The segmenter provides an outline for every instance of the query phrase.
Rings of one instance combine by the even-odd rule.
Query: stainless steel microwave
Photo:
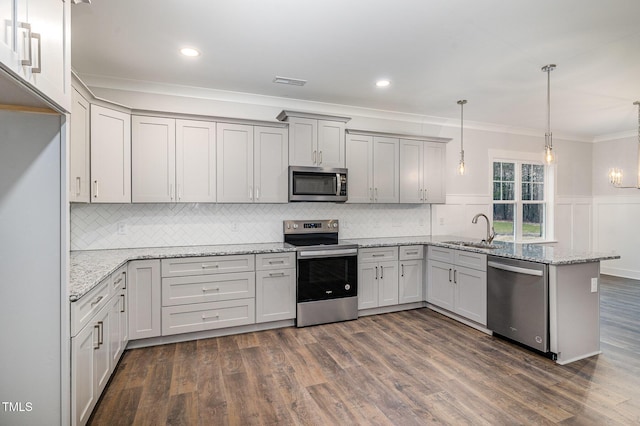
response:
[[[347,168],[341,168],[306,167],[298,166],[289,166],[289,201],[335,202],[343,202],[347,201],[347,190],[348,186],[347,177]]]

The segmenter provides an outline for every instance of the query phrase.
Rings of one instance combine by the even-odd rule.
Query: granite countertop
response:
[[[127,262],[133,260],[225,255],[294,252],[296,248],[282,242],[269,243],[198,246],[170,247],[80,251],[71,251],[70,256],[70,272],[69,293],[70,301],[76,301]],[[407,245],[431,245],[487,254],[554,265],[584,263],[621,258],[613,252],[605,253],[575,251],[552,244],[519,244],[497,241],[492,242],[498,248],[490,249],[464,246],[450,243],[452,241],[460,241],[479,242],[475,240],[454,236],[409,236],[405,237],[382,237],[342,240],[341,242],[357,244],[361,248],[383,247]]]
[[[76,301],[125,263],[132,260],[155,259],[187,257],[270,253],[287,252],[295,251],[296,249],[281,242],[270,243],[198,246],[169,247],[125,249],[78,251],[70,251],[70,274],[69,293],[70,301]]]
[[[464,246],[460,244],[455,244],[450,242],[480,242],[476,240],[457,236],[416,236],[414,237],[388,237],[357,239],[351,239],[347,242],[358,244],[359,248],[411,245],[431,245],[493,255],[501,257],[530,261],[553,265],[560,265],[584,263],[615,259],[619,260],[620,256],[613,252],[604,253],[602,252],[578,251],[570,249],[558,244],[525,244],[497,241],[493,241],[492,245],[498,247],[493,249]]]

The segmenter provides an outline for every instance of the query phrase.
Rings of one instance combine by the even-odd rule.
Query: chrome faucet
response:
[[[485,214],[481,213],[479,213],[474,216],[471,223],[476,224],[477,222],[479,217],[484,217],[487,223],[487,234],[486,239],[481,241],[488,243],[486,244],[491,244],[495,236],[495,232],[494,228],[490,224],[490,222],[488,218]]]

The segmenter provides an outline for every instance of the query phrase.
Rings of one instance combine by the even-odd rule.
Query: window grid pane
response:
[[[510,200],[515,200],[515,163],[501,162],[493,162],[493,199],[503,201]]]

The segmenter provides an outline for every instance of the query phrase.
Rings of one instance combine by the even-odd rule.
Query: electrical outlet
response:
[[[127,235],[128,230],[127,227],[126,223],[122,222],[118,222],[117,225],[117,234],[120,235]]]
[[[592,293],[596,293],[598,290],[598,278],[591,278],[591,291]]]

